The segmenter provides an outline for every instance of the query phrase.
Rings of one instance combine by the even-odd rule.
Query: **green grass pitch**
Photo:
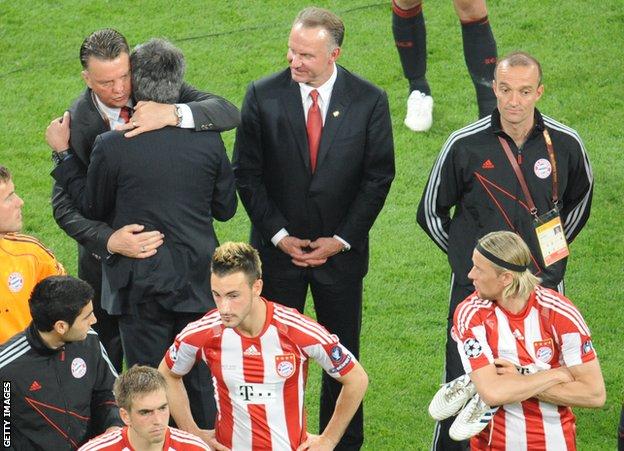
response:
[[[344,19],[347,30],[340,63],[388,91],[394,128],[397,174],[385,207],[372,230],[370,271],[365,281],[365,300],[362,336],[362,362],[372,379],[365,406],[367,450],[425,450],[430,446],[433,424],[425,410],[441,378],[449,271],[446,259],[415,224],[416,206],[435,156],[449,133],[476,119],[474,92],[464,64],[460,29],[450,0],[428,0],[424,5],[428,36],[428,78],[435,100],[433,128],[426,134],[412,134],[403,125],[407,89],[391,34],[390,0],[317,1],[317,5],[334,10]],[[25,233],[36,235],[52,248],[73,275],[77,272],[75,244],[53,222],[49,200],[52,165],[43,135],[48,122],[60,114],[83,89],[77,52],[84,37],[95,29],[110,26],[122,31],[132,46],[155,36],[170,39],[184,51],[187,59],[187,80],[196,87],[223,95],[240,106],[248,82],[285,67],[286,43],[291,21],[306,2],[291,0],[175,1],[31,1],[0,1],[0,163],[12,169],[19,194],[25,199]],[[595,191],[591,219],[572,247],[567,276],[567,294],[583,312],[591,329],[607,385],[608,401],[602,410],[577,409],[579,450],[615,450],[616,428],[623,399],[624,371],[622,322],[623,271],[622,196],[624,189],[622,72],[624,32],[624,7],[621,0],[584,1],[526,0],[490,0],[487,8],[501,55],[520,48],[534,54],[543,64],[545,93],[538,106],[543,112],[576,129],[584,140],[594,169]],[[234,219],[217,227],[221,240],[247,240],[249,224],[242,206]],[[315,431],[319,373],[312,372],[308,400],[311,431]],[[234,132],[223,135],[231,153]]]

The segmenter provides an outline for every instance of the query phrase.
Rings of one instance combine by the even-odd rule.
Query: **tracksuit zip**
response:
[[[69,411],[67,403],[67,399],[65,395],[61,381],[60,375],[58,369],[58,361],[65,361],[65,349],[63,348],[58,356],[59,358],[54,360],[55,364],[54,365],[56,378],[59,389],[63,403],[66,414],[67,422],[67,440],[69,445],[73,448],[73,445],[71,439],[72,436],[71,431],[71,415],[69,415]]]

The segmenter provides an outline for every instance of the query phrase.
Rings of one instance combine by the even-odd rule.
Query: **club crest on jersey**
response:
[[[24,280],[22,274],[18,272],[12,272],[8,277],[7,282],[9,290],[14,293],[21,291],[24,285]]]
[[[540,341],[536,341],[533,343],[535,352],[535,356],[537,360],[544,363],[548,363],[552,360],[554,353],[554,348],[552,339],[549,339],[544,340]]]
[[[473,338],[469,338],[464,341],[463,346],[465,354],[469,358],[477,358],[482,354],[483,350],[481,345],[477,339]]]
[[[73,376],[74,377],[78,379],[82,378],[86,373],[87,369],[87,366],[85,362],[82,358],[78,357],[75,357],[71,364],[71,372]]]
[[[295,355],[291,353],[275,356],[275,365],[276,371],[279,376],[283,378],[288,378],[292,376],[295,372],[295,366],[296,362]]]
[[[546,159],[542,158],[536,161],[534,165],[534,172],[537,177],[541,179],[545,179],[550,175],[552,171],[552,167],[550,161]]]

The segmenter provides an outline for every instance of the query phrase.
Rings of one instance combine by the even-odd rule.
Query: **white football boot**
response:
[[[482,431],[490,422],[499,407],[492,408],[483,402],[478,394],[475,394],[457,416],[449,430],[449,435],[453,440],[460,441],[466,440]]]
[[[409,96],[407,102],[407,112],[404,120],[404,124],[413,131],[418,132],[426,132],[432,127],[432,119],[433,99],[430,95],[426,95],[418,90],[414,90]]]
[[[463,375],[458,378],[450,382],[443,385],[434,396],[429,406],[429,413],[431,417],[438,421],[448,418],[456,414],[476,392],[476,388],[468,375]]]

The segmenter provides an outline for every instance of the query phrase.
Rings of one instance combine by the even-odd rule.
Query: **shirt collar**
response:
[[[64,350],[64,346],[57,349],[52,349],[47,346],[41,337],[41,336],[34,324],[32,321],[26,331],[27,340],[31,346],[38,354],[43,355],[52,355]]]
[[[492,130],[495,134],[499,134],[504,133],[501,123],[499,111],[497,107],[492,113],[491,118],[491,122]],[[542,133],[545,127],[543,119],[541,114],[537,108],[535,108],[534,113],[535,125],[532,134],[537,132]]]
[[[332,93],[333,87],[337,78],[337,70],[335,62],[333,65],[333,70],[332,74],[328,80],[323,84],[317,88],[315,88],[307,84],[303,83],[298,83],[300,87],[300,90],[303,102],[305,102],[309,95],[311,91],[315,89],[319,92],[319,96],[323,105],[328,105]]]
[[[118,121],[120,116],[121,108],[110,107],[104,104],[99,98],[96,93],[92,91],[93,93],[93,97],[97,105],[98,110],[106,116],[110,122]],[[125,106],[132,108],[132,102],[130,98]]]

